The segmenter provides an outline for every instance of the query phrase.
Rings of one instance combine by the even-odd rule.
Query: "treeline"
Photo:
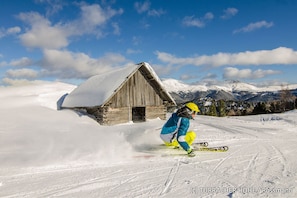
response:
[[[244,106],[246,107],[240,106],[236,106],[228,107],[227,108],[226,103],[238,104],[234,101],[225,101],[222,100],[218,101],[213,101],[211,105],[207,107],[203,107],[199,109],[201,109],[201,114],[204,115],[223,117],[226,116],[235,116],[254,115],[259,114],[276,113],[280,113],[292,110],[297,109],[297,100],[293,101],[286,101],[288,102],[278,101],[263,102],[253,103],[246,103],[248,104]]]
[[[218,100],[218,101],[211,99],[202,100],[196,101],[201,111],[201,115],[217,116],[221,117],[228,116],[234,116],[251,115],[260,114],[275,113],[279,113],[292,110],[297,108],[297,98],[288,90],[280,90],[280,96],[279,100],[270,101],[264,102],[256,102],[258,103],[243,101],[230,101]]]

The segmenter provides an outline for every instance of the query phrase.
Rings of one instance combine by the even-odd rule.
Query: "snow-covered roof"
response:
[[[62,107],[84,107],[101,106],[105,104],[124,84],[138,69],[144,66],[145,70],[150,74],[158,88],[160,92],[161,97],[175,104],[174,100],[169,93],[165,90],[161,81],[154,71],[152,67],[147,63],[141,63],[117,69],[104,74],[94,76],[90,78],[83,83],[75,89],[67,96],[63,102]]]

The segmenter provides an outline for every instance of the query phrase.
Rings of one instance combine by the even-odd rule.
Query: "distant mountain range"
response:
[[[280,95],[279,91],[283,89],[290,89],[291,93],[297,96],[297,84],[285,85],[281,85],[257,86],[250,84],[237,81],[225,81],[218,84],[213,84],[207,83],[194,85],[186,84],[180,81],[173,79],[167,79],[162,81],[166,89],[178,103],[182,103],[187,101],[200,99],[203,98],[211,98],[217,100],[222,99],[226,101],[230,100],[235,101],[260,102],[270,101],[279,99]]]

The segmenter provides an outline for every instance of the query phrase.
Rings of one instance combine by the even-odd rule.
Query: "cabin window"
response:
[[[133,107],[132,110],[132,121],[135,122],[144,122],[146,120],[145,117],[145,107]]]

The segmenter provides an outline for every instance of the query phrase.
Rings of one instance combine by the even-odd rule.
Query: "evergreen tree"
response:
[[[215,103],[214,100],[210,106],[209,110],[208,115],[213,116],[217,116],[217,112]]]
[[[218,103],[218,112],[220,117],[222,117],[226,116],[226,104],[224,100],[219,100]]]
[[[294,96],[288,88],[284,88],[284,86],[280,92],[280,98],[283,105],[283,111],[290,110],[294,109],[294,102],[296,97]]]
[[[258,102],[253,111],[253,114],[263,114],[267,113],[266,106],[264,102]]]

